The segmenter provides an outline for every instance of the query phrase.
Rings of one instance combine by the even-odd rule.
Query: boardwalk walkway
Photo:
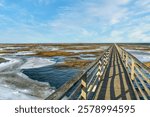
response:
[[[135,95],[133,90],[128,76],[127,73],[126,69],[124,67],[122,61],[121,63],[121,58],[119,56],[117,51],[115,47],[113,49],[113,53],[111,55],[110,61],[108,67],[108,68],[105,75],[103,80],[101,82],[98,89],[97,96],[96,95],[95,99],[106,100],[127,100],[136,99]]]

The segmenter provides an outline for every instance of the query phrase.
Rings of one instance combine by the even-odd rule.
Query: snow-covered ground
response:
[[[26,69],[43,67],[49,65],[55,64],[56,62],[51,59],[39,57],[32,57],[28,58],[28,57],[23,58],[27,60],[24,60],[16,56],[10,57],[4,57],[4,56],[0,58],[3,58],[9,61],[7,62],[1,63],[0,66],[0,99],[38,99],[43,99],[45,98],[53,92],[54,92],[53,88],[50,87],[48,83],[44,83],[37,81],[33,80],[29,78],[25,74],[21,73],[20,69]]]
[[[53,92],[54,92],[54,89],[50,87],[48,83],[44,83],[32,80],[28,78],[28,77],[21,73],[9,73],[5,74],[0,74],[0,99],[11,99],[15,100],[15,99],[19,100],[38,99],[43,99],[45,98]]]
[[[83,50],[85,49],[81,50],[63,50],[61,51],[70,52],[78,53],[81,52],[89,52],[102,51],[108,48],[107,46],[102,46],[102,47],[95,49],[87,49]]]
[[[2,86],[0,84],[0,92],[1,96],[0,94],[0,99],[11,99],[16,100],[14,99],[18,100],[18,99],[22,100],[20,99],[24,100],[35,99],[40,99],[38,98],[37,97],[28,95],[15,89],[11,89],[13,88],[6,86],[8,85]]]
[[[80,54],[80,59],[85,60],[95,60],[96,58],[94,54]]]
[[[27,60],[27,62],[23,64],[20,68],[20,69],[24,69],[37,68],[46,66],[55,64],[56,62],[50,59],[46,58],[34,57],[29,58],[25,59]]]
[[[142,62],[150,62],[150,51],[134,50],[126,49],[127,51],[133,55]]]
[[[9,50],[20,49],[24,49],[29,47],[18,47],[20,46],[16,47],[13,47],[9,46],[11,47],[4,47],[0,49],[5,50]]]
[[[13,69],[14,66],[18,64],[21,64],[22,61],[20,59],[14,58],[2,57],[6,60],[8,60],[8,62],[6,62],[0,63],[0,72],[7,69]]]
[[[45,51],[54,51],[62,49],[59,47],[46,46],[40,46],[40,48],[39,46],[40,50]]]
[[[6,53],[0,53],[0,56],[7,55]]]
[[[29,51],[21,51],[14,54],[15,55],[28,55],[37,54],[35,52]]]
[[[16,57],[17,58],[12,57],[14,58],[9,57],[11,58],[7,57],[1,57],[3,58],[7,60],[8,60],[8,62],[4,62],[0,64],[0,71],[2,71],[9,68],[9,69],[18,64],[20,64],[20,67],[18,68],[23,69],[37,68],[46,66],[55,64],[56,62],[55,63],[54,59],[46,58],[38,57],[34,57],[26,58],[26,62],[25,63],[21,65],[21,61],[22,62],[24,61],[22,60],[21,59]]]

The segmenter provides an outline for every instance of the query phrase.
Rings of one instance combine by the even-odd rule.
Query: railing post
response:
[[[86,74],[84,74],[83,78],[81,80],[81,98],[82,100],[86,100],[87,98],[87,85],[86,78]]]
[[[134,80],[135,79],[134,74],[134,69],[135,65],[133,64],[135,64],[133,59],[131,59],[131,79]]]
[[[107,64],[107,54],[105,52],[103,62],[104,62],[104,66],[108,65]]]
[[[99,81],[102,75],[103,70],[102,72],[103,69],[102,68],[102,63],[100,59],[99,61],[98,68],[98,74],[97,72],[98,78]]]
[[[123,63],[125,60],[125,53],[122,49],[123,55],[122,54],[123,58],[122,56],[123,59]]]
[[[126,59],[125,64],[127,68],[128,66],[128,54],[126,52]]]
[[[122,51],[122,60],[124,60],[124,51]]]
[[[108,62],[108,60],[110,51],[107,51],[106,55],[107,59]]]

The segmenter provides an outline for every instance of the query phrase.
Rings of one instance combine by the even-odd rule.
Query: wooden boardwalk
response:
[[[67,82],[61,87],[58,89],[52,94],[45,99],[48,100],[56,100],[60,99],[79,100],[137,100],[142,99],[149,100],[150,98],[150,68],[147,67],[135,57],[129,53],[121,47],[115,44],[111,46],[101,55],[86,69],[77,76],[73,78]]]
[[[95,99],[102,100],[129,100],[136,99],[136,97],[132,88],[132,86],[130,82],[129,77],[128,77],[126,69],[124,67],[120,57],[119,56],[117,51],[115,47],[113,49],[113,53],[112,53],[108,67],[108,68],[105,75],[103,79],[100,83]]]

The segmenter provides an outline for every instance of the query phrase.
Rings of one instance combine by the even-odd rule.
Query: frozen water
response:
[[[22,62],[21,61],[20,59],[15,59],[17,58],[13,59],[15,58],[11,58],[1,57],[7,60],[9,61],[7,62],[0,63],[0,71],[7,70],[5,69],[11,68],[16,65]]]
[[[46,58],[32,57],[31,58],[27,58],[27,62],[23,64],[20,68],[20,69],[24,69],[37,68],[46,66],[55,64],[56,62],[50,59]]]
[[[125,49],[129,52],[142,62],[150,62],[150,51],[134,50],[127,49]]]
[[[35,52],[29,51],[21,51],[14,54],[15,55],[28,55],[37,54]]]

